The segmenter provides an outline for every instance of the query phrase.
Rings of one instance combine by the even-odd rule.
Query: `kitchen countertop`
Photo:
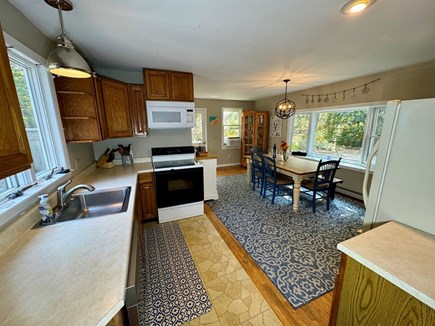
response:
[[[205,156],[196,156],[196,158],[194,159],[199,160],[215,159],[217,159],[217,156],[213,154],[209,153]]]
[[[151,163],[142,163],[127,167],[117,166],[112,169],[92,169],[87,173],[74,179],[72,184],[89,183],[99,189],[126,186],[132,186],[129,204],[127,212],[99,217],[62,222],[50,226],[35,228],[24,233],[17,242],[0,257],[0,325],[106,325],[124,305],[125,285],[126,285],[134,214],[134,204],[137,174],[152,171]]]
[[[392,221],[355,237],[338,244],[338,249],[403,290],[435,310],[435,236],[418,230],[408,226]]]

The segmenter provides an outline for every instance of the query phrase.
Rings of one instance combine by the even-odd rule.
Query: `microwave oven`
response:
[[[153,129],[161,129],[184,128],[193,128],[195,124],[195,105],[193,102],[155,101],[146,101],[148,128]]]

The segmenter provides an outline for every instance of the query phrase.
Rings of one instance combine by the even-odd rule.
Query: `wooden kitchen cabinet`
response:
[[[129,98],[128,87],[125,83],[100,77],[102,98],[106,117],[108,135],[110,138],[133,137],[133,132],[129,103]]]
[[[129,99],[131,115],[132,115],[133,131],[134,136],[147,136],[148,132],[147,131],[147,117],[146,110],[144,89],[143,85],[133,84],[129,84],[128,87]]]
[[[152,172],[146,173],[139,174],[138,178],[139,184],[140,198],[141,200],[140,205],[142,209],[142,220],[145,221],[151,219],[157,218],[158,215],[155,190],[154,185],[154,176]]]
[[[330,326],[341,325],[435,325],[435,285],[434,281],[435,259],[435,235],[430,234],[395,221],[390,221],[338,244],[336,248],[343,253],[338,277],[335,286],[329,324]]]
[[[193,77],[193,73],[162,70],[144,69],[144,80],[146,88],[146,96],[147,100],[156,100],[179,101],[185,101],[194,102]]]
[[[160,70],[154,70],[144,69],[144,81],[146,88],[146,96],[148,100],[170,100],[170,76],[168,71]]]
[[[0,117],[0,125],[2,126],[0,130],[0,179],[1,179],[30,168],[32,161],[31,153],[24,124],[12,74],[10,66],[5,43],[0,24]]]
[[[171,100],[176,101],[187,101],[192,102],[194,101],[193,82],[193,77],[192,73],[178,72],[170,72],[171,82]]]
[[[342,325],[432,325],[435,321],[435,310],[425,304],[399,288],[378,274],[346,255],[343,254],[339,277],[336,284],[329,326]]]
[[[104,109],[102,105],[98,79],[94,77],[88,78],[79,78],[55,77],[55,84],[58,102],[66,141],[71,143],[92,142],[99,141],[107,138],[107,129]]]
[[[259,112],[251,110],[247,110],[242,112],[242,122],[241,153],[240,164],[245,167],[247,166],[246,160],[246,156],[249,156],[251,148],[256,148],[266,154],[268,150],[268,127],[269,125],[268,112]]]

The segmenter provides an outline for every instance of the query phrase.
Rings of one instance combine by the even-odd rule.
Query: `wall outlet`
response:
[[[80,160],[79,159],[75,159],[74,164],[75,162],[75,169],[78,170],[80,169]]]

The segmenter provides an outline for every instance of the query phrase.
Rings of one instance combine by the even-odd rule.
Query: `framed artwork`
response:
[[[209,116],[209,122],[210,126],[217,126],[219,124],[219,120],[218,116]]]
[[[282,121],[282,119],[276,116],[271,116],[270,119],[270,126],[269,130],[270,130],[269,136],[272,137],[281,137]]]

